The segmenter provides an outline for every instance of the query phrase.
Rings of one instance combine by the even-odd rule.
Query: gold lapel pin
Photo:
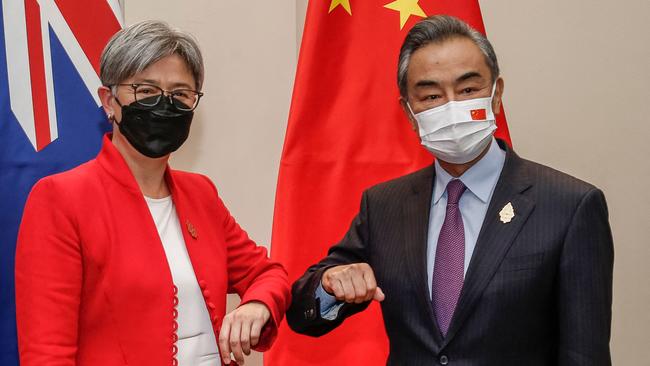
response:
[[[187,229],[190,234],[192,237],[192,238],[196,239],[198,238],[198,234],[196,229],[192,223],[188,220],[186,222]]]
[[[515,214],[514,209],[510,201],[502,208],[503,209],[499,212],[500,220],[503,224],[511,222],[512,218],[514,218]]]

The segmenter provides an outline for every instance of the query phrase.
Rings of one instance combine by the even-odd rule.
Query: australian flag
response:
[[[119,0],[0,0],[0,248],[0,366],[18,366],[14,296],[14,258],[17,233],[26,199],[33,185],[42,177],[70,169],[94,157],[100,149],[102,135],[110,128],[97,95],[100,55],[109,38],[120,28],[123,21]]]

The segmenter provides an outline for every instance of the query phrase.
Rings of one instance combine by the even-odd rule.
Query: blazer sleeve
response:
[[[271,312],[271,319],[262,330],[259,343],[254,349],[261,352],[268,350],[276,338],[279,325],[289,305],[291,295],[287,272],[281,264],[269,259],[266,248],[256,245],[239,225],[219,198],[219,204],[226,214],[223,224],[227,247],[228,285],[228,292],[238,294],[241,298],[240,306],[253,301],[263,302]]]
[[[559,318],[559,330],[558,365],[564,366],[575,365],[588,365],[592,366],[611,365],[610,349],[609,348],[611,321],[613,261],[614,257],[613,241],[609,224],[607,207],[603,193],[597,189],[593,189],[584,196],[575,213],[567,233],[559,265],[557,307]]]
[[[65,198],[61,196],[63,190],[57,190],[52,181],[46,178],[35,185],[27,200],[19,231],[15,263],[16,310],[19,352],[21,366],[58,365],[76,365],[78,317],[82,279],[82,263],[80,246],[74,222],[66,212]]]
[[[370,238],[368,216],[368,195],[367,190],[362,196],[361,206],[358,214],[353,220],[349,229],[342,240],[337,244],[329,249],[327,256],[316,264],[309,267],[303,276],[294,283],[292,289],[293,300],[287,314],[288,325],[297,333],[317,337],[327,333],[337,327],[348,317],[366,309],[370,303],[370,301],[359,304],[353,304],[345,303],[339,310],[336,318],[331,320],[324,319],[321,315],[319,300],[315,296],[316,290],[320,283],[324,271],[331,267],[356,263],[369,263],[368,245]]]

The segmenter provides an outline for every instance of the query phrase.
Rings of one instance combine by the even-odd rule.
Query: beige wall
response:
[[[650,326],[650,192],[650,144],[646,140],[650,138],[650,93],[644,88],[650,81],[648,66],[650,59],[650,4],[647,0],[607,1],[566,0],[524,1],[487,0],[480,2],[487,30],[499,56],[506,84],[505,104],[514,144],[521,155],[590,181],[603,189],[608,199],[616,249],[612,346],[614,363],[618,365],[640,365],[650,358],[647,331]],[[307,0],[192,1],[126,0],[126,24],[150,18],[163,19],[196,35],[203,48],[207,71],[204,98],[198,111],[189,142],[173,157],[175,167],[207,174],[215,181],[227,205],[253,238],[265,245],[270,240],[275,187],[305,9]],[[257,354],[246,364],[261,365]]]

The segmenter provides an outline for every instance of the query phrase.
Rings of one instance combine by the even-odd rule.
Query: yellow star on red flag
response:
[[[420,0],[397,0],[385,5],[383,7],[400,12],[400,29],[402,29],[408,20],[411,15],[422,17],[426,17],[425,13],[418,3]]]
[[[353,15],[352,14],[350,3],[350,0],[331,0],[331,2],[328,13],[330,13],[339,5],[344,8],[349,15]]]

